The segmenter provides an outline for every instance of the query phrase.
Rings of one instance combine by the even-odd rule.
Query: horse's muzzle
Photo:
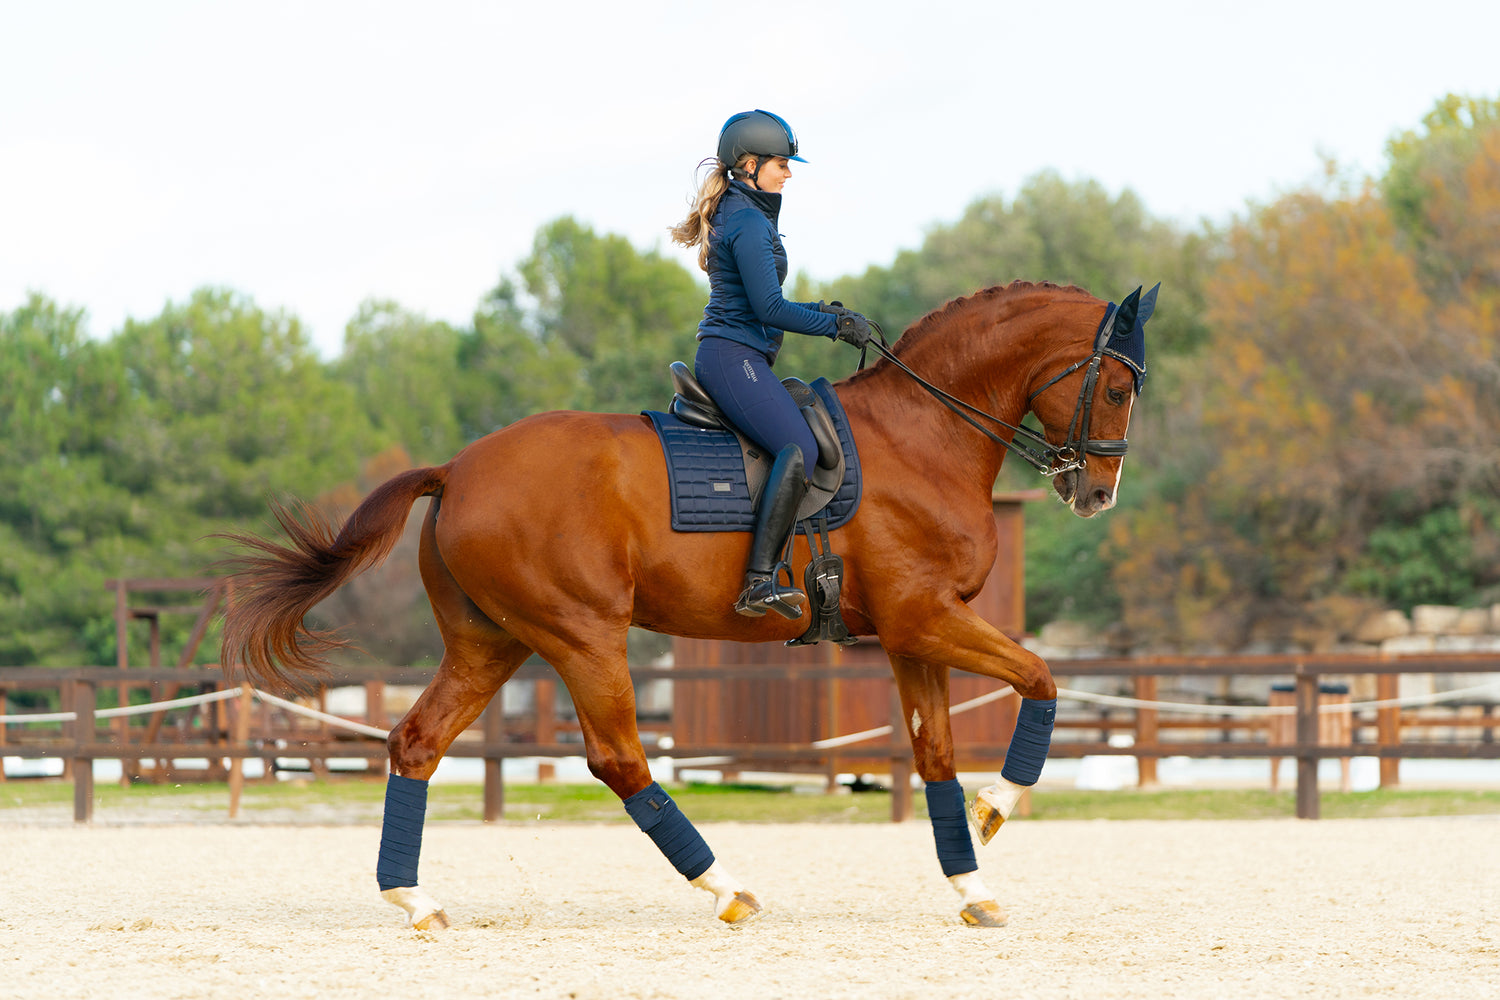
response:
[[[1107,510],[1115,505],[1116,499],[1113,487],[1096,483],[1086,470],[1074,469],[1053,478],[1053,487],[1060,499],[1069,506],[1077,516],[1088,518]]]

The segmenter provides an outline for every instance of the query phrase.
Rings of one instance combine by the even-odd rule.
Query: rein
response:
[[[868,346],[907,375],[963,420],[992,440],[1015,454],[1045,476],[1052,477],[1083,468],[1088,454],[1110,457],[1125,456],[1128,446],[1127,440],[1090,440],[1088,434],[1094,393],[1104,354],[1111,352],[1104,349],[1110,322],[1118,308],[1110,302],[1095,340],[1095,348],[1090,357],[1080,360],[1052,377],[1028,397],[1028,408],[1038,395],[1073,372],[1086,367],[1085,377],[1069,428],[1067,441],[1061,446],[1052,445],[1044,436],[1028,427],[1013,425],[952,395],[927,381],[902,362],[887,346],[883,330],[873,321],[869,322],[878,337],[867,341]],[[1011,432],[1012,438],[1006,439],[981,424],[975,417],[983,418]],[[862,348],[859,369],[865,368],[865,356]]]

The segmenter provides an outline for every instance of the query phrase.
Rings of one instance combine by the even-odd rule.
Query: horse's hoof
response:
[[[1007,914],[992,900],[966,905],[961,912],[961,917],[967,925],[979,927],[1003,927],[1007,921]]]
[[[387,889],[381,892],[382,898],[405,911],[408,917],[409,926],[414,930],[427,931],[440,931],[448,929],[451,925],[449,918],[439,904],[424,890],[416,886]]]
[[[971,821],[982,845],[987,844],[998,831],[1005,821],[1005,817],[999,809],[984,799],[982,793],[976,795],[969,809]]]
[[[425,931],[442,931],[451,928],[451,923],[444,910],[438,909],[421,919],[413,922],[411,926],[414,930]]]
[[[729,924],[737,924],[751,919],[762,913],[762,906],[751,892],[741,890],[728,897],[724,904],[717,912],[718,919]]]

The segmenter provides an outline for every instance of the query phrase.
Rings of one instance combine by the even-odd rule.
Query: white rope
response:
[[[1291,715],[1297,712],[1296,706],[1215,705],[1198,703],[1151,701],[1133,698],[1061,689],[1057,692],[1060,699],[1124,707],[1143,708],[1191,714],[1240,715]],[[1358,710],[1433,704],[1458,699],[1485,692],[1500,692],[1500,680],[1483,684],[1434,694],[1349,703],[1320,703],[1319,713],[1338,713]]]
[[[1096,704],[1190,714],[1260,716],[1296,714],[1297,706],[1220,705],[1146,700],[1058,688],[1058,699]],[[1337,713],[1361,710],[1436,704],[1483,693],[1500,692],[1500,680],[1439,693],[1353,703],[1321,703],[1319,713]],[[96,718],[103,719],[158,712],[176,708],[227,700],[242,695],[239,687],[221,691],[135,706],[125,706],[94,712]],[[388,731],[309,708],[253,688],[252,694],[264,702],[278,706],[294,713],[375,738],[388,739]],[[892,726],[887,725],[855,733],[815,741],[810,745],[815,749],[832,749],[888,736],[894,731]],[[0,724],[72,721],[78,717],[72,712],[0,715]],[[961,714],[1013,694],[1013,687],[1007,686],[950,707],[949,716]]]
[[[358,733],[381,739],[388,739],[389,731],[344,719],[340,717],[305,707],[288,700],[253,689],[254,695],[261,700],[283,708],[296,714],[351,730]]]
[[[146,704],[98,710],[94,713],[95,719],[104,719],[151,713],[177,708],[226,700],[239,696],[242,692],[237,688]],[[75,721],[78,715],[73,712],[60,712],[11,715],[0,715],[0,723],[25,723],[55,721]]]
[[[100,710],[94,713],[95,718],[101,719],[158,712],[176,708],[221,701],[239,697],[242,693],[238,687],[217,692],[140,705]],[[251,693],[261,700],[298,714],[380,739],[385,739],[390,735],[387,731],[308,708],[253,688]],[[75,721],[78,715],[72,712],[0,715],[0,723],[18,722],[22,723],[64,721]]]
[[[151,713],[179,707],[216,702],[238,697],[243,693],[237,688],[148,704],[100,710],[94,713],[96,718],[110,718]]]
[[[65,721],[72,721],[76,719],[76,713],[68,712],[60,712],[58,713],[43,713],[0,715],[0,724],[11,723],[31,723]]]
[[[811,746],[816,749],[829,749],[890,735],[893,731],[893,726],[888,725],[843,736],[814,741]],[[960,714],[1010,695],[1014,692],[1014,688],[1008,685],[1003,688],[977,697],[950,707],[949,712],[950,716]]]

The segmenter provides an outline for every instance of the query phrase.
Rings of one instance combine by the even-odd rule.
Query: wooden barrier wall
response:
[[[1391,693],[1402,674],[1492,674],[1500,671],[1497,654],[1403,656],[1386,659],[1352,656],[1176,658],[1053,661],[1060,688],[1076,677],[1112,676],[1130,680],[1143,694],[1162,676],[1249,676],[1293,680],[1296,709],[1295,743],[1271,743],[1266,719],[1230,720],[1214,714],[1214,705],[1204,704],[1200,715],[1166,724],[1157,708],[1131,708],[1128,720],[1064,702],[1050,756],[1123,755],[1136,757],[1145,781],[1149,763],[1166,756],[1213,758],[1294,757],[1297,761],[1297,815],[1310,819],[1318,815],[1317,761],[1325,757],[1372,756],[1392,765],[1405,758],[1500,759],[1500,744],[1493,741],[1495,715],[1438,717],[1436,709],[1408,711],[1390,707],[1362,711],[1351,720],[1351,743],[1333,747],[1319,740],[1319,681],[1371,674]],[[341,732],[336,726],[270,710],[254,715],[235,700],[194,713],[192,725],[161,727],[153,741],[144,740],[150,726],[141,718],[121,732],[95,718],[97,690],[119,686],[172,684],[198,692],[233,687],[216,669],[127,671],[97,667],[72,669],[0,668],[0,695],[19,690],[57,691],[63,706],[80,714],[77,722],[36,725],[0,722],[0,756],[66,759],[75,783],[75,818],[86,822],[92,815],[92,761],[98,759],[170,761],[192,757],[227,762],[248,758],[367,759],[379,774],[387,753],[382,740]],[[766,770],[792,765],[801,770],[827,770],[831,761],[858,759],[893,777],[893,818],[910,816],[910,753],[897,719],[886,716],[875,723],[897,722],[896,733],[859,748],[821,750],[783,730],[779,739],[681,739],[674,723],[663,730],[675,740],[671,749],[647,745],[650,757],[728,757],[731,769]],[[546,738],[536,719],[553,708],[537,704],[528,718],[505,718],[497,700],[448,753],[486,761],[485,818],[499,819],[503,804],[502,762],[507,758],[581,757],[575,728],[559,722]],[[895,695],[888,668],[871,665],[803,666],[770,662],[761,665],[634,669],[637,684],[664,679],[734,685],[849,683],[884,685],[887,706]],[[405,668],[339,672],[320,691],[319,701],[331,686],[366,685],[368,716],[354,721],[385,727],[382,693],[388,685],[424,685],[429,671]],[[962,744],[959,753],[969,771],[998,771],[1009,742],[988,737]],[[1402,729],[1440,726],[1451,735],[1447,742],[1403,740]],[[1112,747],[1106,732],[1123,728],[1134,732],[1134,746]],[[517,674],[521,680],[551,678],[549,667],[528,665]],[[1396,771],[1382,768],[1382,778],[1394,783]],[[1457,732],[1475,732],[1473,738],[1451,738]],[[1098,738],[1073,738],[1093,729]],[[1193,738],[1167,738],[1174,731]]]

